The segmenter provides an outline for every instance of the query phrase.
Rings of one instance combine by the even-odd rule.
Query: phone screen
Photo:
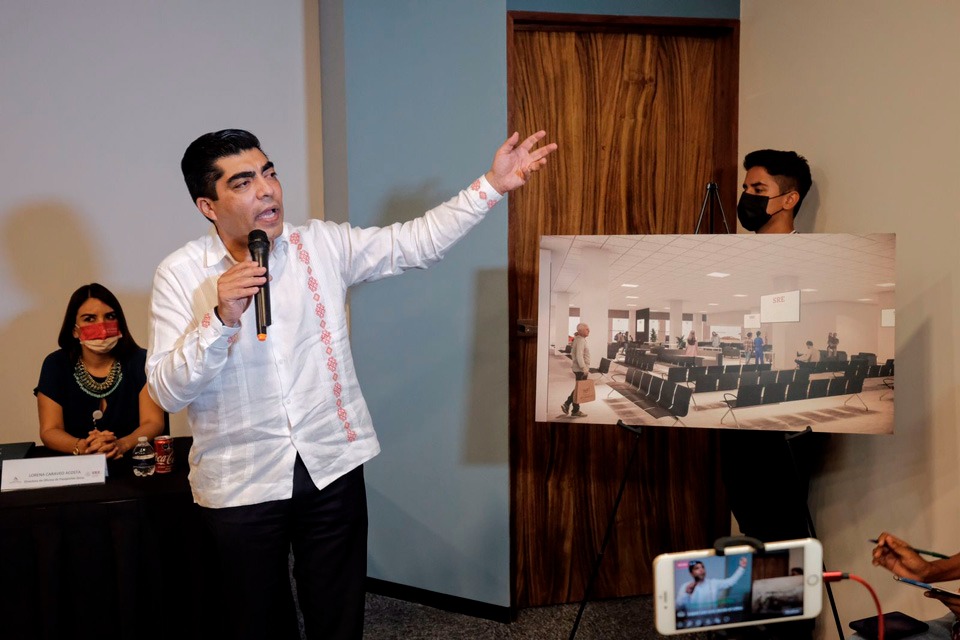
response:
[[[804,616],[804,552],[802,548],[756,554],[746,553],[688,559],[674,559],[673,564],[675,593],[676,630]]]

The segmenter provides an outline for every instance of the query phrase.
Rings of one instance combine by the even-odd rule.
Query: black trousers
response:
[[[783,432],[723,430],[719,435],[722,474],[730,505],[743,533],[766,542],[808,537],[806,504],[809,481],[811,452],[807,446],[818,434],[804,436],[795,442],[793,455]]]
[[[807,434],[787,443],[784,432],[722,430],[719,435],[722,475],[731,509],[743,533],[767,542],[808,537],[809,533],[807,518],[807,500],[810,476],[822,454],[826,442],[825,434]],[[804,620],[796,622],[773,624],[768,627],[747,627],[722,636],[729,639],[808,640],[813,636],[814,620]]]
[[[226,604],[224,637],[258,639],[300,638],[289,574],[289,555],[292,547],[297,597],[303,616],[306,635],[310,639],[349,640],[362,638],[364,609],[367,543],[367,508],[362,466],[346,474],[322,490],[317,490],[298,454],[295,465],[293,498],[253,505],[218,509],[203,509],[205,520],[214,535]]]

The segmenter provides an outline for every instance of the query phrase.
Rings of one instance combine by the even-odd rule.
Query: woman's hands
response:
[[[88,437],[83,440],[80,446],[80,453],[85,454],[103,454],[109,459],[117,459],[121,458],[124,452],[120,441],[113,432],[104,430],[93,429],[89,433]]]

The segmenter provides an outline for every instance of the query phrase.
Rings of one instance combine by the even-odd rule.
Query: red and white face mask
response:
[[[82,345],[97,353],[107,353],[115,347],[121,336],[119,329],[117,320],[110,320],[99,323],[89,324],[76,327],[77,334],[78,338]]]

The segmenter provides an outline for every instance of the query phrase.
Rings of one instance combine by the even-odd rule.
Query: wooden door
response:
[[[524,133],[543,128],[560,147],[545,171],[509,198],[509,282],[511,319],[536,318],[540,235],[693,233],[708,182],[717,182],[730,228],[735,231],[738,22],[604,17],[511,12],[508,17],[508,130]],[[583,596],[635,439],[617,426],[534,422],[536,342],[510,328],[510,425],[512,546],[515,606],[523,607],[577,601]],[[645,429],[593,596],[599,598],[652,592],[651,560],[660,552],[708,547],[729,529],[729,513],[719,480],[715,433],[694,429],[655,427]],[[718,209],[714,220],[706,219],[700,232],[723,231]]]

